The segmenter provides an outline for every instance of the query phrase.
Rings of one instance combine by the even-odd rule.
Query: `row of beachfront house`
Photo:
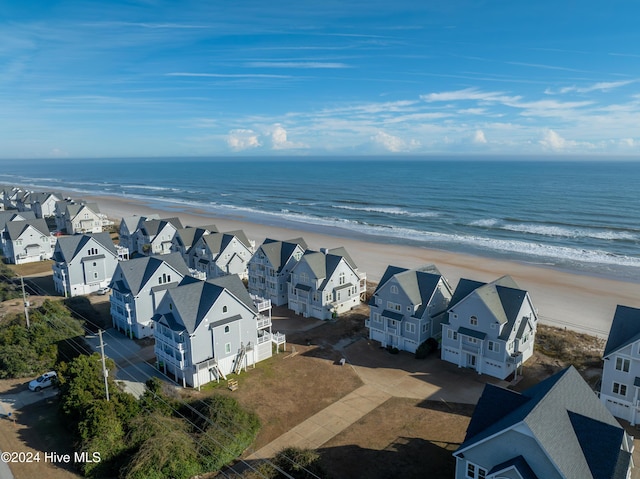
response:
[[[382,346],[413,352],[430,337],[440,340],[441,359],[463,367],[471,368],[480,373],[503,379],[516,374],[526,360],[532,356],[538,319],[537,314],[528,293],[520,288],[510,276],[504,276],[490,283],[461,279],[454,290],[436,267],[432,265],[412,270],[389,265],[370,300],[370,315],[366,323],[369,333],[369,338],[380,342]]]

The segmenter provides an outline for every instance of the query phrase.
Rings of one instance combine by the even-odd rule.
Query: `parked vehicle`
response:
[[[33,380],[29,384],[29,389],[32,391],[38,392],[42,389],[52,386],[57,378],[57,373],[54,371],[50,371]]]
[[[105,287],[97,290],[96,293],[98,295],[105,295],[109,293],[110,289],[109,287]]]

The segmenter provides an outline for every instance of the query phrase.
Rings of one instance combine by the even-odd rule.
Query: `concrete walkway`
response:
[[[391,396],[372,386],[364,385],[350,393],[293,428],[250,456],[247,460],[254,460],[270,458],[286,447],[294,447],[316,449],[322,445],[389,399]]]

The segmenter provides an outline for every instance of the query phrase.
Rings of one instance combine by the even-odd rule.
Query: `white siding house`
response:
[[[61,195],[50,192],[37,192],[31,194],[31,209],[35,214],[39,218],[55,217],[55,206],[57,202],[61,200]]]
[[[75,296],[87,294],[94,292],[109,285],[118,263],[118,252],[111,239],[109,234],[105,233],[89,234],[58,237],[53,256],[54,263],[52,267],[54,284],[57,292],[66,296]]]
[[[489,284],[461,279],[450,302],[447,321],[442,323],[441,358],[462,367],[467,367],[475,370],[480,374],[485,374],[503,379],[517,372],[519,367],[532,356],[537,326],[537,314],[528,293],[520,288],[509,276],[505,276]]]
[[[72,203],[66,205],[64,216],[65,220],[65,228],[68,235],[79,233],[99,233],[103,231],[103,226],[105,225],[106,217],[100,213],[98,206],[94,203],[85,204],[84,202],[78,204]]]
[[[323,250],[319,252],[307,250],[297,263],[293,266],[288,283],[288,308],[305,317],[313,317],[325,320],[333,318],[360,305],[363,296],[366,292],[366,274],[358,272],[357,266],[343,247],[329,250]]]
[[[369,302],[370,316],[365,325],[369,330],[369,338],[380,342],[383,347],[389,346],[413,353],[415,353],[419,345],[430,337],[439,338],[441,334],[441,324],[452,296],[452,291],[446,280],[434,265],[430,265],[417,269],[410,269],[389,266],[383,276]]]
[[[294,266],[300,259],[307,248],[306,242],[301,238],[284,241],[279,241],[267,238],[251,258],[248,263],[248,274],[249,278],[248,287],[250,293],[269,299],[274,305],[279,306],[288,304],[288,288],[287,283],[290,273]]]
[[[181,256],[177,252],[160,256],[140,257],[126,261],[119,261],[110,284],[111,290],[110,302],[113,326],[132,338],[140,338],[152,336],[154,323],[151,319],[155,313],[155,309],[168,289],[177,286],[184,277],[189,275],[189,271]]]
[[[640,309],[619,305],[616,309],[604,352],[604,363],[600,394],[601,401],[613,415],[629,422],[632,426],[637,424],[640,419]]]
[[[178,287],[169,289],[156,309],[154,335],[157,367],[166,374],[170,374],[184,386],[198,387],[214,380],[224,379],[232,372],[236,373],[272,355],[272,344],[276,341],[284,342],[284,336],[271,334],[270,302],[264,302],[258,308],[237,275],[230,275],[206,281],[201,281],[186,277]]]
[[[51,258],[56,240],[55,236],[51,235],[44,219],[39,218],[34,220],[14,221],[8,221],[2,234],[2,246],[4,254],[8,261],[15,264],[20,264],[39,261],[46,260]]]

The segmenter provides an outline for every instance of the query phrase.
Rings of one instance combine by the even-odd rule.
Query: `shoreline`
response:
[[[218,217],[205,210],[178,204],[171,206],[167,204],[155,205],[138,198],[88,194],[81,198],[97,202],[102,213],[119,222],[123,216],[158,214],[161,218],[178,216],[184,225],[197,226],[214,223],[221,232],[242,229],[259,246],[266,237],[282,240],[303,237],[311,249],[345,247],[358,266],[359,271],[366,273],[369,282],[378,282],[388,265],[413,268],[432,263],[441,271],[454,290],[461,277],[479,281],[490,282],[504,275],[511,275],[521,288],[528,291],[537,310],[541,322],[552,326],[563,327],[602,337],[607,337],[616,306],[620,304],[632,307],[640,307],[640,285],[629,281],[564,271],[547,266],[478,256],[462,253],[431,249],[423,247],[378,242],[351,236],[332,235],[330,228],[318,226],[314,231],[248,221],[246,218]]]

